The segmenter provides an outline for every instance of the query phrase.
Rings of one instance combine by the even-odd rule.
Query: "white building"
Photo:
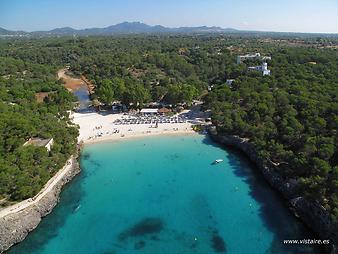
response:
[[[262,74],[263,76],[268,75],[270,75],[270,69],[269,71],[268,66],[266,62],[263,62],[265,63],[261,63],[263,64],[259,66],[249,67],[248,66],[248,70],[254,71],[258,71],[262,72]]]
[[[44,147],[46,148],[48,152],[50,152],[52,147],[54,143],[54,142],[53,138],[48,139],[44,139],[36,137],[37,138],[31,138],[23,144],[23,146],[32,145],[37,146]]]
[[[254,53],[254,54],[238,55],[237,58],[237,64],[241,64],[242,62],[243,61],[247,59],[258,59],[264,62],[268,61],[266,60],[271,60],[271,57],[269,56],[261,56],[261,54],[259,53]]]
[[[254,59],[259,58],[261,57],[260,53],[254,53],[256,54],[251,54],[241,55],[237,56],[237,64],[240,64],[243,60],[250,59]]]
[[[267,56],[263,56],[262,58],[262,62],[263,61],[271,60],[271,57]]]
[[[158,114],[159,109],[147,108],[143,108],[145,109],[141,109],[140,113],[146,115],[151,115]]]
[[[268,66],[266,62],[264,62],[261,66],[262,75],[265,76],[266,75],[270,75],[270,71],[271,72],[268,68]]]

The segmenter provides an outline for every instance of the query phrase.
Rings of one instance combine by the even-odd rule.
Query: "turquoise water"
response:
[[[314,238],[291,214],[279,198],[255,172],[253,166],[244,158],[234,152],[221,149],[204,136],[198,135],[185,136],[155,137],[112,143],[103,143],[86,146],[81,159],[83,172],[65,187],[62,193],[60,203],[24,241],[11,249],[10,253],[40,254],[81,253],[119,254],[136,253],[144,254],[217,253],[316,253],[314,249],[296,246],[283,246],[280,242],[284,239],[293,239]],[[212,165],[213,160],[223,158],[223,163]]]

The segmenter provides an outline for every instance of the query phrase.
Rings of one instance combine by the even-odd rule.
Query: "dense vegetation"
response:
[[[311,41],[302,40],[300,45],[293,40],[289,45],[286,38],[281,42],[250,38],[232,38],[221,36],[146,36],[120,37],[56,38],[30,40],[2,41],[0,55],[9,62],[2,66],[2,75],[8,74],[9,69],[14,69],[29,63],[29,67],[40,73],[32,76],[31,81],[19,81],[19,77],[14,78],[19,88],[8,90],[12,81],[2,79],[1,100],[9,102],[20,100],[25,101],[15,113],[19,114],[28,110],[34,115],[28,119],[44,118],[49,111],[51,117],[62,113],[70,99],[67,95],[50,76],[54,72],[47,66],[58,67],[69,65],[74,74],[84,74],[96,87],[96,92],[93,97],[108,105],[117,100],[134,107],[140,107],[144,103],[152,101],[161,101],[172,104],[185,102],[189,104],[193,99],[200,98],[206,101],[206,107],[211,108],[213,122],[221,133],[234,134],[250,140],[257,148],[262,159],[271,161],[277,166],[276,170],[286,178],[294,178],[300,182],[299,194],[318,201],[331,212],[333,217],[338,218],[338,205],[337,128],[338,122],[337,85],[338,55],[334,47],[338,45],[336,39],[326,39],[326,44],[320,47]],[[258,52],[272,57],[269,66],[273,75],[262,77],[259,73],[246,71],[248,63],[236,65],[236,54]],[[57,91],[57,96],[43,104],[36,104],[29,92],[19,95],[22,90],[28,91]],[[50,125],[45,120],[43,124],[36,123],[35,131],[39,131],[39,135],[51,136],[64,122],[45,128]],[[20,150],[18,146],[11,151],[1,150],[3,154],[11,154]],[[225,84],[226,79],[236,79],[232,86]],[[18,133],[29,133],[20,140],[35,133],[31,130]],[[3,103],[7,111],[13,110],[10,105]],[[12,162],[8,167],[13,168],[18,166]],[[1,176],[0,181],[7,179],[8,175]],[[57,104],[57,100],[62,100],[62,104]],[[208,93],[208,88],[213,87],[212,91]],[[40,113],[33,113],[33,109]]]
[[[237,135],[243,138],[247,138],[254,144],[262,159],[271,161],[277,166],[276,170],[286,178],[299,179],[299,194],[319,202],[330,211],[334,218],[338,219],[338,168],[337,164],[338,152],[337,148],[338,106],[338,78],[337,74],[338,66],[338,60],[337,51],[330,50],[326,51],[322,50],[296,48],[278,49],[271,51],[272,58],[271,67],[273,73],[272,77],[262,77],[250,75],[238,77],[231,87],[224,85],[219,86],[210,93],[207,98],[208,103],[212,110],[213,121],[221,133]]]
[[[68,63],[75,74],[83,74],[97,86],[96,96],[103,102],[108,104],[115,100],[119,100],[126,104],[130,103],[136,106],[145,102],[162,100],[171,104],[183,102],[190,102],[205,91],[210,83],[223,83],[227,77],[234,76],[245,72],[245,67],[235,65],[235,58],[225,46],[233,43],[232,39],[228,39],[196,37],[161,37],[151,36],[147,37],[137,36],[133,37],[107,38],[103,37],[71,39],[64,38],[58,39],[44,39],[33,41],[21,41],[6,44],[7,49],[4,55],[36,63],[62,66]]]
[[[8,57],[0,57],[0,199],[2,204],[6,204],[11,201],[17,201],[34,196],[50,178],[53,175],[64,165],[70,154],[73,153],[76,146],[77,128],[68,126],[69,122],[66,111],[72,107],[73,96],[65,90],[61,84],[55,81],[55,68],[48,65],[33,64],[26,61],[18,60]],[[30,137],[53,138],[55,142],[50,153],[44,147],[32,146],[22,146]],[[44,102],[38,104],[35,94],[38,92],[51,92]]]

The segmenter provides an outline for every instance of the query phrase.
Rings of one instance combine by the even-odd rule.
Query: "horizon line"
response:
[[[154,25],[150,25],[146,23],[139,21],[123,21],[117,23],[100,27],[101,26],[95,26],[79,28],[75,28],[71,26],[62,26],[48,29],[34,30],[29,31],[25,30],[15,29],[15,30],[4,28],[4,27],[0,25],[0,28],[4,29],[11,32],[24,32],[28,33],[41,32],[48,32],[57,29],[66,28],[70,28],[75,30],[94,29],[96,28],[101,29],[125,23],[138,23],[146,25],[153,27],[157,26],[161,26],[165,28],[171,29],[186,28],[193,28],[204,27],[213,28],[227,29],[231,29],[235,30],[239,32],[250,32],[271,33],[284,33],[305,34],[327,34],[338,35],[338,32],[316,32],[288,31],[282,31],[266,30],[262,30],[256,29],[254,30],[240,29],[232,27],[224,27],[215,25],[209,26],[205,25],[183,26],[167,26],[159,24]]]

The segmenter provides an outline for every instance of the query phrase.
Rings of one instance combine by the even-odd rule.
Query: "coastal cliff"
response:
[[[56,182],[40,199],[17,212],[10,213],[6,216],[0,217],[0,253],[2,253],[10,248],[11,246],[24,240],[28,233],[35,229],[38,225],[43,217],[49,214],[59,201],[59,196],[63,186],[67,183],[72,180],[74,176],[80,172],[80,168],[76,158],[74,156],[71,160],[71,165],[69,169],[59,178],[57,178]]]
[[[285,179],[277,172],[276,167],[272,162],[266,162],[260,159],[253,145],[248,140],[238,137],[238,136],[218,134],[216,128],[212,127],[208,129],[210,136],[215,142],[238,149],[247,155],[251,161],[255,163],[257,167],[271,186],[275,189],[279,191],[288,202],[290,209],[294,212],[295,216],[299,217],[305,224],[323,240],[330,239],[330,246],[323,246],[326,252],[334,254],[338,252],[338,225],[331,218],[329,213],[318,203],[308,200],[305,198],[298,195],[297,190],[298,185],[296,179]]]

